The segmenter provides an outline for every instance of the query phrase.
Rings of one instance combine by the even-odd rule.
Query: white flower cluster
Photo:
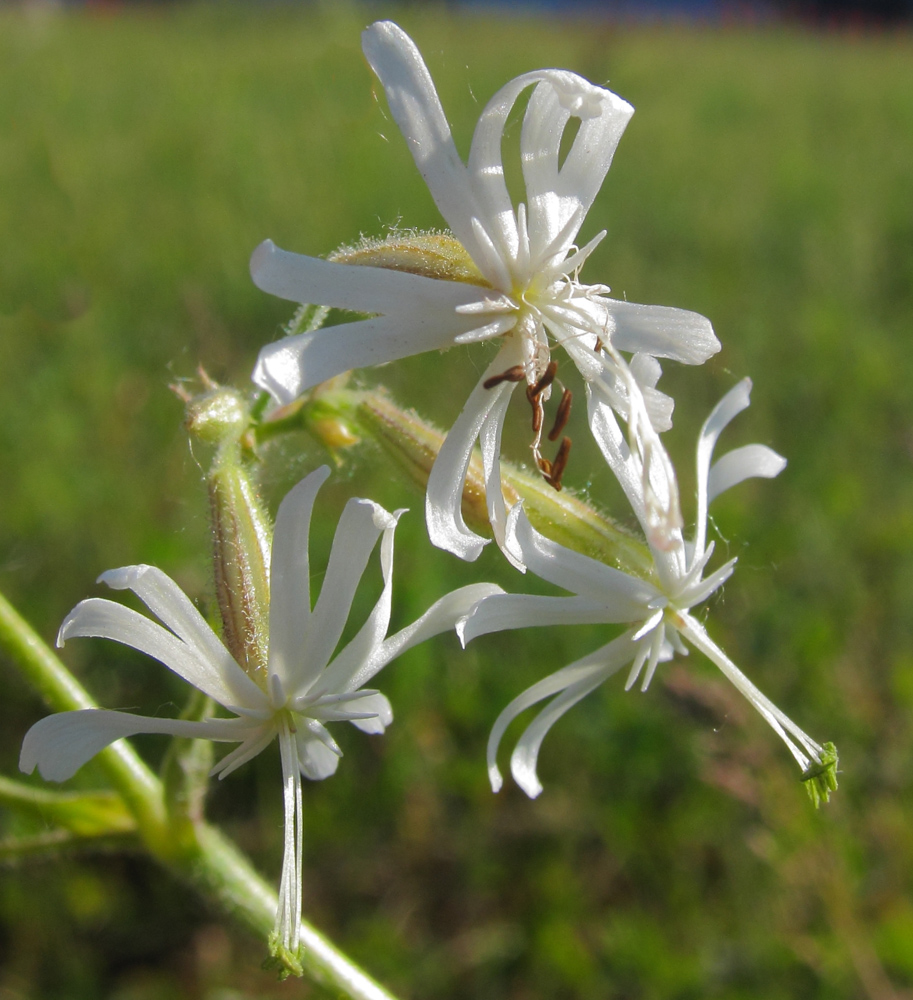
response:
[[[488,746],[489,775],[495,792],[502,783],[495,756],[507,725],[527,708],[548,700],[520,738],[511,758],[512,775],[530,797],[540,793],[536,759],[544,736],[561,715],[615,672],[630,665],[626,686],[647,688],[658,665],[693,645],[719,667],[780,735],[805,773],[829,764],[828,754],[762,695],[717,646],[692,612],[732,575],[735,559],[709,570],[714,544],[707,541],[707,507],[718,494],[749,477],[776,477],[786,462],[763,444],[738,448],[710,464],[717,437],[750,400],[748,379],[732,388],[706,420],[697,443],[697,518],[692,536],[684,534],[676,474],[659,434],[671,424],[672,401],[656,389],[661,358],[699,365],[720,348],[709,321],[693,312],[614,300],[605,285],[581,283],[579,271],[604,232],[579,249],[574,241],[603,181],[633,109],[616,95],[564,70],[544,70],[519,76],[494,95],[481,114],[465,164],[457,151],[431,77],[415,45],[395,23],[378,21],[363,33],[364,52],[385,91],[391,112],[451,233],[403,241],[397,256],[383,242],[325,260],[288,253],[267,240],[254,251],[250,270],[259,288],[293,302],[362,312],[368,318],[290,336],[262,349],[252,379],[281,405],[347,370],[478,341],[498,341],[498,350],[443,443],[427,483],[426,518],[430,541],[466,560],[476,559],[486,542],[463,523],[461,501],[473,448],[480,443],[493,537],[509,561],[571,594],[551,597],[509,594],[482,582],[444,596],[413,624],[388,638],[392,593],[393,536],[398,517],[368,500],[351,500],[340,518],[321,593],[312,609],[309,592],[308,533],[315,496],[329,473],[325,467],[308,475],[282,502],[276,519],[270,574],[268,665],[260,676],[246,673],[177,585],[153,566],[131,566],[101,575],[109,587],[132,590],[162,624],[106,599],[83,600],[63,622],[58,644],[76,636],[104,636],[148,653],[224,707],[231,717],[185,721],[98,710],[53,715],[34,726],[24,741],[20,767],[62,781],[113,740],[138,733],[161,733],[239,743],[213,770],[222,777],[279,740],[285,796],[285,847],[276,935],[285,949],[296,951],[301,907],[301,775],[319,780],[335,772],[341,753],[326,724],[344,720],[367,732],[381,733],[393,718],[388,699],[366,685],[384,665],[417,642],[454,627],[463,642],[494,631],[557,624],[603,623],[625,626],[605,646],[537,682],[511,702],[496,720]],[[559,490],[570,444],[565,438],[551,461],[543,455],[544,408],[556,384],[555,347],[563,348],[584,382],[590,430],[642,528],[653,566],[637,577],[554,543],[531,526],[520,503],[508,510],[501,487],[500,440],[508,405],[520,382],[533,412],[533,458],[546,481]],[[378,541],[384,589],[373,611],[351,642],[337,650],[360,578]],[[501,156],[505,127],[521,96],[525,101],[520,140],[525,201],[513,204]],[[571,391],[564,388],[549,440],[558,440],[568,417]]]
[[[708,504],[723,491],[749,477],[774,477],[786,461],[764,445],[746,445],[710,465],[716,438],[733,417],[748,405],[750,382],[746,379],[728,393],[705,422],[697,445],[698,513],[694,537],[684,539],[675,470],[658,434],[671,425],[672,401],[656,389],[661,357],[698,365],[720,349],[709,320],[689,311],[613,300],[606,285],[583,285],[578,276],[604,231],[580,249],[573,243],[604,179],[633,108],[614,94],[568,71],[546,70],[525,74],[507,84],[487,103],[477,124],[466,164],[459,156],[429,72],[412,40],[393,22],[373,24],[362,36],[365,55],[384,88],[391,112],[443,217],[473,268],[456,281],[384,266],[357,266],[291,254],[266,241],[254,252],[250,270],[258,287],[293,301],[370,312],[372,318],[286,338],[262,349],[253,379],[282,403],[350,367],[388,362],[408,355],[483,340],[498,340],[500,347],[443,443],[427,484],[426,519],[431,541],[465,559],[476,559],[485,542],[464,524],[460,508],[472,448],[480,441],[489,515],[494,537],[509,561],[576,596],[494,595],[483,600],[457,627],[464,642],[487,632],[562,623],[626,623],[629,629],[594,654],[549,676],[515,699],[496,720],[489,745],[489,770],[494,790],[502,785],[494,754],[511,719],[533,704],[552,698],[527,729],[512,756],[512,774],[531,797],[542,791],[535,769],[539,747],[547,730],[564,712],[622,666],[632,663],[627,688],[642,675],[645,690],[659,662],[686,651],[683,639],[706,654],[750,700],[786,743],[804,772],[822,763],[824,751],[760,693],[716,645],[689,609],[704,602],[733,572],[735,558],[705,576],[714,546],[706,542]],[[542,405],[548,400],[557,365],[550,359],[553,345],[564,348],[586,385],[589,427],[644,532],[654,566],[643,578],[633,577],[550,541],[531,527],[520,505],[506,510],[500,478],[500,438],[514,386],[525,381],[537,429],[532,451],[547,481],[559,488],[567,447],[551,462],[541,457]],[[509,194],[502,157],[502,139],[513,107],[530,88],[519,139],[526,200],[515,206]],[[564,157],[561,143],[573,121],[577,130]]]

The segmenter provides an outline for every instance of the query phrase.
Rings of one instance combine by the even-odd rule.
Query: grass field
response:
[[[313,255],[392,226],[433,227],[441,223],[360,53],[359,30],[375,16],[395,16],[423,49],[464,154],[482,103],[512,75],[546,65],[565,66],[614,89],[638,108],[581,239],[609,230],[583,275],[632,300],[683,306],[710,316],[725,349],[701,370],[667,370],[663,383],[678,401],[670,445],[689,499],[694,434],[712,403],[741,376],[754,378],[753,404],[726,442],[766,441],[790,459],[778,480],[743,486],[715,507],[721,550],[740,557],[739,571],[712,607],[710,630],[731,656],[803,729],[841,749],[841,790],[826,809],[812,811],[781,743],[698,655],[666,667],[645,696],[611,683],[576,707],[547,738],[541,762],[545,793],[533,803],[512,786],[492,797],[484,769],[484,741],[499,709],[535,679],[595,646],[596,629],[530,631],[478,640],[463,654],[451,635],[415,650],[380,678],[398,717],[383,740],[342,733],[346,758],[336,778],[306,789],[306,913],[402,997],[489,1000],[887,1000],[913,992],[913,247],[913,37],[547,22],[375,5],[368,9],[195,7],[110,13],[0,12],[0,587],[49,637],[107,567],[155,562],[202,600],[210,596],[203,454],[188,448],[180,404],[166,387],[204,365],[216,378],[244,386],[258,348],[289,315],[249,282],[246,259],[261,238]],[[278,984],[257,967],[264,949],[139,856],[66,856],[0,868],[0,999],[323,997],[301,981]],[[491,551],[473,568],[429,548],[418,494],[396,484],[374,451],[355,455],[321,501],[328,525],[351,493],[412,509],[399,532],[398,619],[406,623],[445,589],[483,577],[526,590]],[[279,754],[265,753],[211,792],[210,812],[273,878],[282,852]],[[106,643],[69,644],[65,659],[108,706],[172,714],[187,694],[160,666]],[[444,426],[456,416],[486,355],[452,352],[362,374]],[[0,766],[14,775],[21,736],[44,709],[7,664],[0,661]],[[271,457],[265,479],[269,501],[324,456],[304,440]],[[569,482],[609,505],[613,497],[578,428]],[[155,763],[165,744],[152,736],[136,744]],[[100,780],[89,766],[75,783]]]

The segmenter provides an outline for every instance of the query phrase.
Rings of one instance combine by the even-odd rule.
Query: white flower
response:
[[[479,599],[500,589],[488,584],[473,585],[446,595],[410,626],[386,638],[391,613],[393,538],[399,512],[392,515],[368,499],[349,500],[339,521],[320,594],[312,610],[309,592],[308,533],[315,496],[330,472],[324,466],[308,475],[282,500],[276,520],[270,572],[270,630],[268,672],[259,684],[244,672],[187,597],[169,577],[151,565],[132,566],[105,572],[99,579],[115,589],[131,589],[167,628],[118,603],[96,598],[83,601],[66,617],[58,636],[58,646],[76,635],[110,638],[151,655],[235,716],[194,721],[144,717],[118,711],[86,710],[51,715],[33,726],[24,738],[19,767],[28,774],[37,767],[44,778],[62,782],[98,752],[117,739],[141,733],[158,733],[240,743],[212,769],[223,778],[279,738],[284,786],[285,839],[276,938],[293,954],[297,951],[301,904],[302,774],[317,781],[335,772],[342,752],[325,725],[344,720],[369,733],[382,733],[393,717],[387,697],[363,686],[386,664],[412,645],[447,630]],[[359,582],[379,537],[383,594],[360,630],[334,657]]]
[[[644,529],[655,562],[652,579],[640,579],[550,541],[533,529],[518,503],[510,512],[507,543],[532,572],[575,596],[496,595],[485,599],[456,627],[464,643],[489,632],[539,625],[598,623],[625,623],[629,629],[606,645],[540,681],[511,702],[495,722],[488,745],[488,772],[495,792],[503,783],[495,760],[499,743],[509,724],[528,707],[551,698],[521,736],[511,757],[512,776],[532,798],[542,791],[535,766],[544,735],[566,711],[620,669],[631,664],[625,688],[630,689],[642,675],[641,690],[647,690],[657,666],[677,652],[687,654],[686,641],[708,656],[778,733],[804,771],[822,763],[822,748],[771,703],[721,650],[690,611],[703,602],[733,573],[735,558],[705,577],[704,571],[714,549],[706,544],[707,506],[718,494],[750,477],[776,477],[786,461],[766,446],[754,444],[730,451],[711,467],[712,452],[720,432],[749,402],[750,382],[747,378],[734,387],[711,412],[700,433],[697,450],[698,515],[694,538],[687,543],[668,511],[677,508],[677,488],[671,463],[657,438],[632,453],[607,403],[591,395],[591,424],[602,449],[625,490]]]
[[[509,400],[518,381],[527,383],[535,410],[549,398],[551,343],[562,345],[587,382],[604,382],[612,399],[614,360],[601,346],[633,353],[656,427],[668,426],[672,401],[653,389],[659,370],[656,356],[697,364],[720,349],[708,320],[692,312],[609,299],[606,285],[582,285],[577,273],[605,232],[580,249],[573,243],[600,187],[633,108],[617,96],[568,71],[550,69],[525,74],[508,83],[488,102],[476,127],[467,164],[462,162],[429,73],[414,43],[392,22],[376,22],[363,33],[364,54],[384,87],[393,116],[436,203],[457,242],[450,241],[461,261],[459,280],[439,279],[421,265],[357,266],[287,253],[266,240],[253,254],[250,271],[259,288],[286,299],[373,314],[372,318],[288,337],[262,349],[253,379],[282,403],[343,371],[476,341],[500,339],[501,349],[481,378],[442,447],[428,483],[426,514],[431,541],[465,559],[475,559],[486,542],[466,527],[459,509],[472,446],[481,437],[491,521],[497,540],[502,542],[506,513],[501,502],[498,461],[501,429]],[[525,201],[514,207],[505,181],[501,145],[511,110],[526,89],[533,88],[524,115],[520,142]],[[562,136],[574,120],[580,125],[565,157],[561,157]],[[541,430],[533,443],[534,456],[549,479],[554,471],[539,453]]]

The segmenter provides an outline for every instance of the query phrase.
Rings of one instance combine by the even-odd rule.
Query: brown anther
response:
[[[539,455],[536,460],[539,468],[546,480],[549,481],[552,475],[552,463],[547,459]]]
[[[539,435],[543,423],[544,407],[538,399],[530,400],[532,408],[532,429],[534,434]]]
[[[604,343],[600,337],[597,337],[596,343],[594,349],[595,353],[600,354],[604,348]]]
[[[558,491],[562,489],[561,481],[568,459],[571,447],[571,439],[566,436],[563,440],[555,459],[552,464],[550,473],[546,478],[550,485]]]
[[[538,381],[532,386],[527,389],[527,395],[531,402],[534,400],[553,382],[557,372],[558,364],[556,361],[550,361],[545,371]]]
[[[572,392],[565,388],[557,410],[553,427],[547,436],[550,441],[556,441],[568,422],[570,414],[572,399]]]
[[[509,368],[500,374],[490,377],[483,382],[484,389],[491,389],[504,382],[519,382],[523,380],[525,376],[525,367],[522,365],[516,365]]]

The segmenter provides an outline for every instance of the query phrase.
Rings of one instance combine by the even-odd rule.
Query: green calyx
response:
[[[803,773],[800,779],[804,784],[810,798],[816,809],[820,806],[821,802],[829,802],[830,793],[838,789],[837,774],[838,756],[835,744],[827,741],[823,746],[819,761],[812,763]]]

